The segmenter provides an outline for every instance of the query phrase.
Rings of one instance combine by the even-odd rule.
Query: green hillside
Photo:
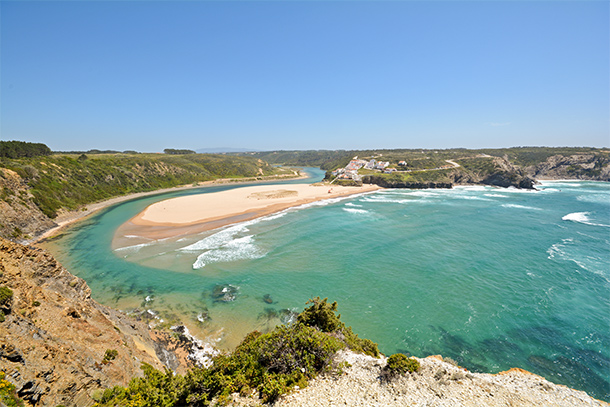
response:
[[[252,177],[260,177],[281,174],[283,170],[273,167],[257,158],[201,154],[173,155],[162,154],[61,154],[13,159],[5,157],[0,159],[0,167],[15,171],[26,183],[32,196],[32,201],[48,216],[54,219],[59,209],[75,210],[82,206],[96,201],[137,192],[142,192],[224,178],[242,179]],[[11,192],[5,189],[0,192],[0,199],[6,198]]]

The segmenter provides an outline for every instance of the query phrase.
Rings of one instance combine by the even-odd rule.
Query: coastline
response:
[[[117,204],[131,200],[154,195],[184,190],[230,184],[242,184],[257,183],[288,179],[296,180],[310,177],[305,174],[298,175],[287,175],[263,177],[252,177],[244,179],[224,178],[208,181],[204,181],[195,185],[190,184],[144,192],[139,192],[107,199],[89,204],[81,210],[67,211],[61,213],[53,220],[57,225],[49,229],[39,235],[25,241],[23,244],[30,245],[39,243],[46,239],[54,237],[73,224],[85,219],[101,210]]]
[[[146,239],[162,239],[198,233],[265,216],[291,208],[322,200],[341,198],[353,195],[376,191],[383,188],[373,185],[355,187],[344,187],[323,185],[319,186],[304,184],[284,184],[286,185],[254,186],[227,191],[173,198],[152,204],[117,229],[112,246],[115,248],[123,246],[122,238],[126,236],[135,236]],[[127,245],[134,243],[132,239],[129,243],[123,242]]]

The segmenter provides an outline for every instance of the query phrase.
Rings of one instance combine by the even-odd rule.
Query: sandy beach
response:
[[[26,244],[34,244],[59,234],[67,227],[94,214],[103,209],[116,204],[137,198],[182,190],[227,184],[246,183],[267,182],[271,180],[279,180],[288,178],[297,179],[307,178],[307,175],[300,175],[296,173],[288,175],[248,178],[224,178],[192,184],[161,189],[147,192],[140,192],[112,198],[90,204],[78,210],[70,211],[60,211],[55,221],[56,226],[26,242]]]
[[[226,191],[174,198],[152,204],[139,214],[121,226],[115,235],[114,247],[122,247],[124,236],[136,236],[148,239],[159,239],[197,233],[252,219],[311,202],[374,191],[381,188],[374,185],[365,185],[361,187],[347,187],[327,185],[286,184],[281,185],[253,186],[233,189]]]

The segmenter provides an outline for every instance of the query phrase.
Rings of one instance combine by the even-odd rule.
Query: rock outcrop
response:
[[[306,388],[285,396],[276,403],[276,407],[356,406],[369,407],[435,406],[490,407],[498,406],[531,407],[550,407],[609,406],[604,402],[593,399],[584,392],[554,384],[541,377],[520,369],[514,369],[494,375],[469,372],[462,368],[446,362],[439,356],[432,356],[419,360],[421,367],[418,372],[408,373],[390,380],[384,380],[381,373],[386,363],[386,358],[375,359],[369,356],[342,351],[337,356],[335,363],[348,362],[348,367],[339,375],[326,375],[313,380]],[[237,404],[246,405],[257,405],[250,400],[237,398]]]
[[[0,324],[0,369],[6,373],[6,379],[15,384],[18,396],[34,406],[88,406],[94,404],[94,397],[104,389],[117,385],[127,385],[132,377],[141,375],[140,365],[145,362],[159,369],[167,367],[183,373],[190,364],[187,359],[189,350],[166,333],[150,331],[146,324],[136,321],[117,311],[101,305],[91,299],[91,290],[83,280],[71,274],[49,254],[43,250],[25,246],[0,238],[0,287],[12,292],[11,299],[5,302]]]
[[[36,206],[32,200],[30,189],[22,178],[14,171],[4,168],[0,168],[0,237],[9,238],[17,241],[28,239],[40,234],[56,225],[53,221],[49,218]]]
[[[381,176],[375,175],[370,175],[363,177],[363,183],[368,184],[372,184],[377,185],[383,188],[394,188],[417,189],[451,188],[453,184],[450,182],[413,182],[390,179]]]
[[[609,159],[592,154],[577,154],[569,156],[555,155],[548,158],[543,162],[536,165],[526,167],[525,170],[529,176],[541,179],[575,179],[605,181],[610,181],[610,170]]]

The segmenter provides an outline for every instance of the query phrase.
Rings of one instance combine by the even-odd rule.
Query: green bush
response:
[[[0,307],[7,307],[9,304],[13,296],[13,292],[10,288],[3,286],[1,287],[0,288]]]
[[[10,407],[20,407],[24,406],[23,401],[17,397],[16,393],[16,389],[14,385],[10,382],[5,379],[5,372],[0,371],[0,405]]]
[[[232,354],[224,354],[214,357],[211,368],[196,368],[189,371],[185,376],[175,375],[169,370],[163,372],[155,370],[149,365],[143,364],[144,378],[133,378],[127,389],[119,386],[105,391],[99,403],[99,407],[123,405],[154,406],[208,406],[215,398],[220,404],[228,403],[233,392],[246,396],[255,391],[264,403],[274,402],[281,395],[290,391],[296,386],[302,388],[307,386],[308,381],[322,372],[333,371],[332,361],[337,351],[345,347],[378,355],[377,345],[367,339],[361,339],[340,321],[336,303],[330,303],[317,297],[307,303],[312,305],[304,310],[299,316],[296,323],[287,326],[283,325],[266,334],[255,331],[248,334]]]
[[[363,353],[371,356],[378,357],[379,353],[377,344],[368,339],[361,339],[353,332],[351,327],[346,327],[344,323],[340,321],[340,314],[336,314],[337,306],[336,302],[329,304],[326,297],[322,301],[318,296],[306,303],[312,305],[299,314],[297,321],[306,325],[316,327],[324,332],[336,334],[352,351]]]
[[[387,379],[390,379],[394,377],[408,373],[412,373],[418,371],[420,367],[420,363],[414,358],[410,358],[405,355],[401,353],[397,353],[392,355],[388,357],[386,366],[382,369],[382,376]]]
[[[104,359],[103,357],[102,363],[106,364],[115,359],[118,355],[118,351],[114,349],[107,349],[105,352]]]

